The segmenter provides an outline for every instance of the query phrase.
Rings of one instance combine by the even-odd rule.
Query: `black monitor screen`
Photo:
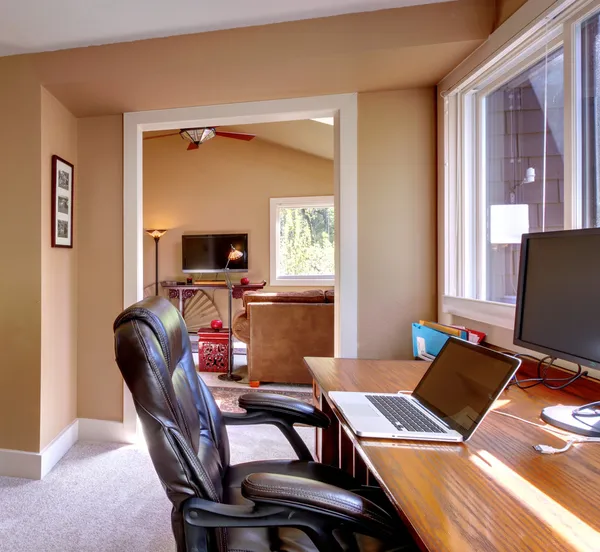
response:
[[[481,421],[515,372],[520,363],[518,359],[495,351],[450,337],[412,394],[412,395],[467,439]]]
[[[182,235],[182,271],[188,273],[223,272],[227,263],[229,254],[232,250],[232,246],[243,255],[238,258],[232,258],[229,262],[228,269],[233,272],[248,272],[248,234],[217,234],[215,235]]]
[[[598,322],[600,311],[600,229],[591,229],[531,234],[524,235],[522,241],[514,340],[515,344],[555,357],[590,366],[600,362],[600,326]]]

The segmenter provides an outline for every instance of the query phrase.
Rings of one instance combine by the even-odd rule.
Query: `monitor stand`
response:
[[[542,420],[554,426],[578,435],[583,435],[589,437],[600,437],[600,414],[597,415],[581,416],[576,417],[571,413],[579,407],[571,406],[552,406],[543,409],[541,415]],[[585,412],[593,413],[593,407]]]

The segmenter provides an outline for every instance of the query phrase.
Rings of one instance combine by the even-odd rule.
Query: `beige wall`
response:
[[[496,0],[496,16],[495,27],[499,26],[505,21],[524,4],[525,4],[527,0]]]
[[[400,91],[364,94],[359,96],[359,137],[358,290],[358,352],[360,358],[412,358],[410,324],[420,318],[436,318],[436,161],[435,92],[433,88]]]
[[[490,0],[461,0],[446,3],[323,19],[0,59],[0,176],[4,201],[0,202],[0,214],[7,231],[0,240],[6,265],[15,268],[0,274],[0,448],[36,451],[44,443],[69,414],[59,411],[40,436],[42,259],[41,124],[41,84],[75,116],[116,115],[78,120],[76,241],[77,247],[77,416],[120,421],[122,417],[122,381],[113,360],[112,320],[122,308],[122,112],[348,92],[366,92],[432,85],[489,36],[496,10]],[[429,188],[414,190],[404,173],[424,154],[415,144],[428,148],[427,131],[414,127],[414,142],[402,132],[404,122],[426,124],[425,91],[405,92],[394,102],[386,94],[360,94],[361,133],[359,141],[360,199],[360,242],[359,307],[362,318],[359,332],[361,356],[404,356],[407,351],[404,341],[396,342],[399,330],[405,337],[420,297],[427,301],[428,277],[420,270],[428,265],[428,254],[411,257],[416,250],[413,228],[422,228],[427,237],[425,219],[417,218],[413,227],[380,214],[395,215],[394,203],[407,220],[426,208],[419,202]],[[393,261],[399,275],[391,280],[376,271],[381,231],[398,231],[402,256]],[[422,237],[426,252],[434,244]],[[405,267],[416,262],[418,270]]]
[[[256,139],[250,142],[245,142],[217,137],[195,151],[186,151],[186,145],[178,135],[168,138],[145,140],[144,145],[144,228],[169,228],[159,243],[159,280],[181,280],[185,278],[181,270],[181,234],[188,233],[248,232],[250,260],[248,276],[252,282],[270,279],[270,240],[269,197],[333,195],[333,162],[328,160]],[[144,286],[155,282],[155,260],[154,240],[146,235],[144,239]],[[221,316],[226,321],[227,311],[227,292],[218,292],[214,298]],[[296,288],[266,287],[267,291],[302,289]],[[234,309],[242,305],[237,300]],[[234,275],[234,280],[243,275]]]
[[[79,417],[120,421],[122,417],[122,404],[123,396],[122,379],[114,360],[112,323],[123,307],[123,252],[122,117],[118,116],[80,119],[78,123],[78,173],[77,186],[79,215],[78,246],[79,250],[78,267],[79,278],[78,295],[78,400],[77,411]]]
[[[2,193],[0,204],[0,218],[3,230],[0,234],[0,249],[2,253],[2,269],[0,273],[0,448],[34,451],[38,451],[40,443],[40,365],[41,343],[41,199],[40,188],[41,154],[41,89],[28,64],[16,58],[2,58],[0,62],[0,119],[2,123],[0,135],[0,186]]]
[[[74,245],[73,249],[51,248],[51,159],[54,153],[77,167],[77,119],[46,90],[42,89],[41,100],[41,247],[42,278],[41,303],[42,327],[41,350],[41,382],[40,451],[77,417],[77,285],[78,218],[74,219],[73,235]],[[77,173],[75,171],[74,202],[74,217],[78,217]]]

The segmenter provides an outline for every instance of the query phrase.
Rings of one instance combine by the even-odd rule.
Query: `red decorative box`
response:
[[[229,351],[228,334],[228,329],[214,330],[210,328],[201,328],[198,332],[198,370],[209,372],[227,372],[228,368]]]

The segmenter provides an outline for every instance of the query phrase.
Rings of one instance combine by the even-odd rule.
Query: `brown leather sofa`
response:
[[[334,356],[334,291],[313,290],[301,292],[266,293],[262,292],[246,292],[243,298],[244,308],[235,315],[232,327],[233,334],[240,340],[247,344],[249,381],[251,386],[256,387],[262,382],[293,383],[311,383],[312,379],[303,361],[305,356]]]

